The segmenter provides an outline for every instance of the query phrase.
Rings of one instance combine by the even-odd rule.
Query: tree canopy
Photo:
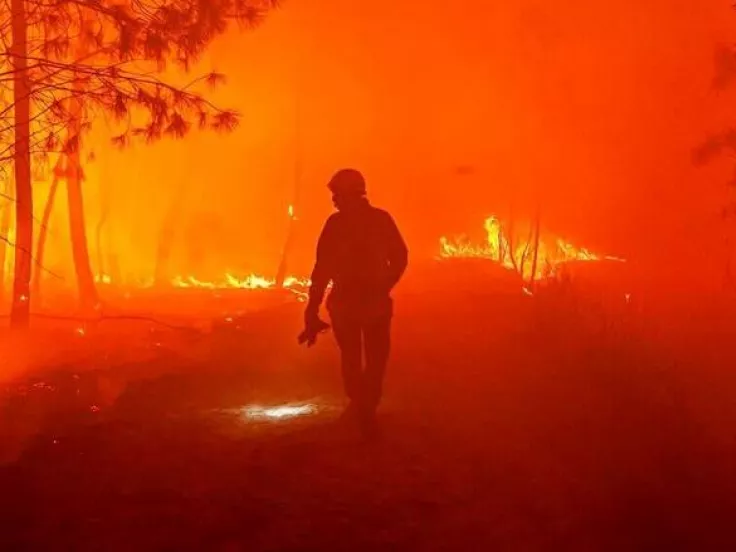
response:
[[[122,132],[112,138],[121,147],[137,136],[150,142],[166,135],[182,137],[193,127],[230,131],[237,123],[237,113],[216,106],[207,100],[197,85],[216,86],[224,81],[224,75],[213,73],[200,76],[182,87],[171,83],[162,76],[170,64],[188,71],[216,37],[225,32],[232,23],[246,28],[256,26],[276,4],[274,0],[41,0],[25,0],[25,18],[28,35],[26,55],[32,119],[32,153],[36,155],[67,151],[78,146],[79,134],[67,132],[71,124],[84,131],[96,115],[109,116],[121,124]],[[12,11],[9,0],[1,0],[7,6],[0,23],[0,163],[13,157],[12,85],[15,74],[11,44]],[[80,100],[82,107],[75,108],[72,100]]]
[[[13,162],[15,186],[16,228],[14,283],[11,324],[19,328],[28,327],[30,312],[30,290],[33,243],[33,169],[46,164],[37,162],[57,153],[56,177],[63,168],[67,184],[71,240],[81,304],[88,309],[99,307],[87,246],[82,191],[83,170],[80,155],[82,137],[97,115],[113,119],[121,131],[112,140],[122,147],[138,136],[149,142],[165,136],[182,137],[194,126],[228,131],[237,125],[237,113],[214,106],[196,87],[197,83],[216,87],[225,77],[216,73],[200,76],[182,87],[165,79],[170,63],[187,71],[217,37],[226,31],[231,23],[246,27],[257,25],[277,0],[0,0],[0,105],[0,171]]]

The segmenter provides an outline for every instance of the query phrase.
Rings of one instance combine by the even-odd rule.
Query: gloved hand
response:
[[[300,345],[306,343],[307,347],[312,347],[316,342],[318,335],[324,332],[330,328],[329,324],[323,321],[316,315],[315,315],[305,317],[305,327],[298,337],[298,342]]]

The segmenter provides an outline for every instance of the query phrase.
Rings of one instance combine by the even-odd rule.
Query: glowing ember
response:
[[[493,215],[484,221],[487,235],[487,242],[480,245],[473,244],[466,238],[462,237],[451,240],[445,237],[440,240],[440,258],[479,258],[492,260],[509,270],[517,271],[525,280],[539,280],[550,277],[554,277],[565,263],[573,262],[610,261],[625,262],[624,259],[592,253],[586,249],[577,247],[559,238],[550,239],[546,236],[541,236],[536,246],[530,231],[527,239],[518,240],[506,230],[498,218]]]
[[[304,405],[285,405],[270,407],[254,406],[244,407],[241,411],[246,418],[253,419],[281,420],[286,419],[313,414],[317,412],[317,406],[310,404]]]
[[[112,277],[108,274],[98,274],[96,275],[95,276],[95,281],[100,284],[103,284],[108,285],[112,283]]]

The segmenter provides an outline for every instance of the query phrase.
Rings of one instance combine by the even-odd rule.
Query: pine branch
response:
[[[224,83],[225,76],[214,72],[197,77],[183,86],[176,86],[159,77],[168,62],[174,62],[187,70],[216,37],[224,32],[232,20],[246,26],[256,26],[266,13],[279,4],[273,0],[121,0],[60,0],[26,0],[29,32],[29,74],[32,86],[29,96],[34,110],[34,137],[45,132],[45,136],[33,142],[34,153],[41,155],[59,152],[69,145],[55,138],[58,129],[74,124],[85,130],[96,115],[127,122],[127,129],[112,140],[119,145],[127,145],[132,137],[139,136],[150,142],[164,136],[183,137],[193,126],[228,132],[238,125],[238,113],[218,107],[194,88],[201,83],[212,88]],[[7,52],[0,52],[0,99],[14,73]],[[75,119],[67,106],[70,101],[82,98],[82,113]],[[7,117],[14,106],[9,102],[4,106],[0,103],[0,119]],[[6,20],[0,20],[0,40],[7,45]],[[133,111],[147,120],[133,125]],[[0,140],[12,127],[8,125],[0,129]],[[4,160],[3,154],[13,149],[0,150],[0,160]],[[152,67],[150,71],[142,70],[141,66]],[[69,56],[72,51],[82,55]]]

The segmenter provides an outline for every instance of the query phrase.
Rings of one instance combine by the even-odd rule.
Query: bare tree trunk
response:
[[[108,212],[104,205],[103,207],[103,211],[96,227],[95,244],[96,242],[97,269],[100,276],[107,274],[102,241],[103,230],[108,218]]]
[[[118,285],[122,285],[122,276],[115,246],[114,231],[114,216],[111,216],[111,208],[114,203],[114,192],[111,183],[108,163],[104,159],[101,164],[101,178],[100,197],[101,217],[97,227],[97,243],[99,262],[99,272],[104,272],[110,276],[110,281]]]
[[[30,291],[33,238],[33,204],[31,174],[30,135],[30,105],[31,85],[28,73],[27,56],[27,24],[24,0],[11,0],[12,32],[11,56],[13,68],[14,134],[14,152],[16,211],[16,235],[13,295],[10,324],[14,328],[21,329],[28,328],[30,321]]]
[[[110,221],[111,194],[109,174],[107,170],[108,166],[105,160],[100,160],[100,185],[99,189],[100,203],[100,217],[96,225],[95,240],[97,263],[97,271],[100,276],[108,275],[115,283],[120,284],[116,274],[113,280],[113,267],[114,263],[111,248],[112,250],[109,219]]]
[[[88,312],[94,311],[100,302],[91,266],[86,231],[82,187],[82,183],[84,178],[80,158],[80,147],[76,147],[69,153],[69,165],[67,185],[70,231],[73,257],[77,281],[80,304],[83,311]],[[75,116],[73,127],[75,132],[81,132],[79,118]]]
[[[534,247],[532,263],[531,273],[529,282],[530,286],[534,286],[537,269],[539,249],[540,239],[540,214],[538,208],[535,216],[534,239]]]
[[[74,86],[75,95],[71,100],[71,110],[72,119],[70,127],[69,138],[73,144],[68,153],[67,190],[71,244],[77,282],[80,305],[83,312],[92,312],[99,306],[99,298],[91,265],[85,222],[82,186],[84,175],[81,162],[82,127],[83,106],[81,96],[81,83],[75,81]],[[84,39],[80,39],[76,52],[77,57],[81,58],[89,52]],[[86,27],[88,23],[82,15],[81,26]],[[81,75],[75,74],[75,78],[79,79]]]
[[[508,245],[509,255],[513,269],[523,277],[523,275],[519,269],[517,260],[515,256],[515,247],[514,243],[515,227],[515,221],[513,205],[510,210],[508,233],[508,237],[507,239]]]
[[[176,230],[180,220],[185,198],[187,191],[187,187],[182,187],[177,190],[177,194],[172,201],[166,214],[163,222],[159,236],[154,273],[154,284],[157,286],[167,285],[171,280],[172,276],[169,271],[169,264],[173,247]]]
[[[173,243],[176,225],[176,217],[172,215],[171,208],[166,215],[159,236],[154,273],[154,286],[164,286],[171,280],[171,276],[169,272],[169,266]]]
[[[44,208],[37,242],[36,255],[37,260],[40,266],[43,266],[44,257],[50,219],[53,209],[61,175],[61,159],[54,170],[54,176],[52,181]],[[41,296],[41,290],[42,270],[36,270],[33,275],[32,284],[32,291],[36,301],[42,301]]]
[[[7,256],[8,246],[7,240],[9,233],[12,212],[11,210],[12,206],[9,200],[5,200],[5,201],[0,212],[0,235],[4,239],[0,239],[0,304],[3,303],[5,296],[5,278],[6,280],[5,268]]]
[[[295,153],[294,162],[294,183],[292,203],[289,208],[289,217],[290,217],[286,240],[284,244],[280,261],[277,271],[275,285],[279,288],[283,287],[286,276],[288,264],[288,260],[292,247],[295,231],[296,215],[295,211],[296,207],[299,202],[302,172],[302,158],[301,95],[297,85],[297,92],[295,96],[295,123],[294,148]]]
[[[519,273],[523,281],[526,277],[525,272],[527,260],[529,252],[530,247],[533,239],[533,227],[530,227],[527,239],[524,243],[524,249],[523,249],[519,263]]]
[[[111,247],[111,249],[108,260],[109,262],[109,273],[112,281],[118,285],[123,285],[123,278],[117,254]]]
[[[286,240],[283,249],[279,265],[276,276],[276,287],[283,287],[285,281],[288,263],[288,258],[292,247],[296,221],[295,216],[291,210],[293,206],[290,210],[290,217]]]

